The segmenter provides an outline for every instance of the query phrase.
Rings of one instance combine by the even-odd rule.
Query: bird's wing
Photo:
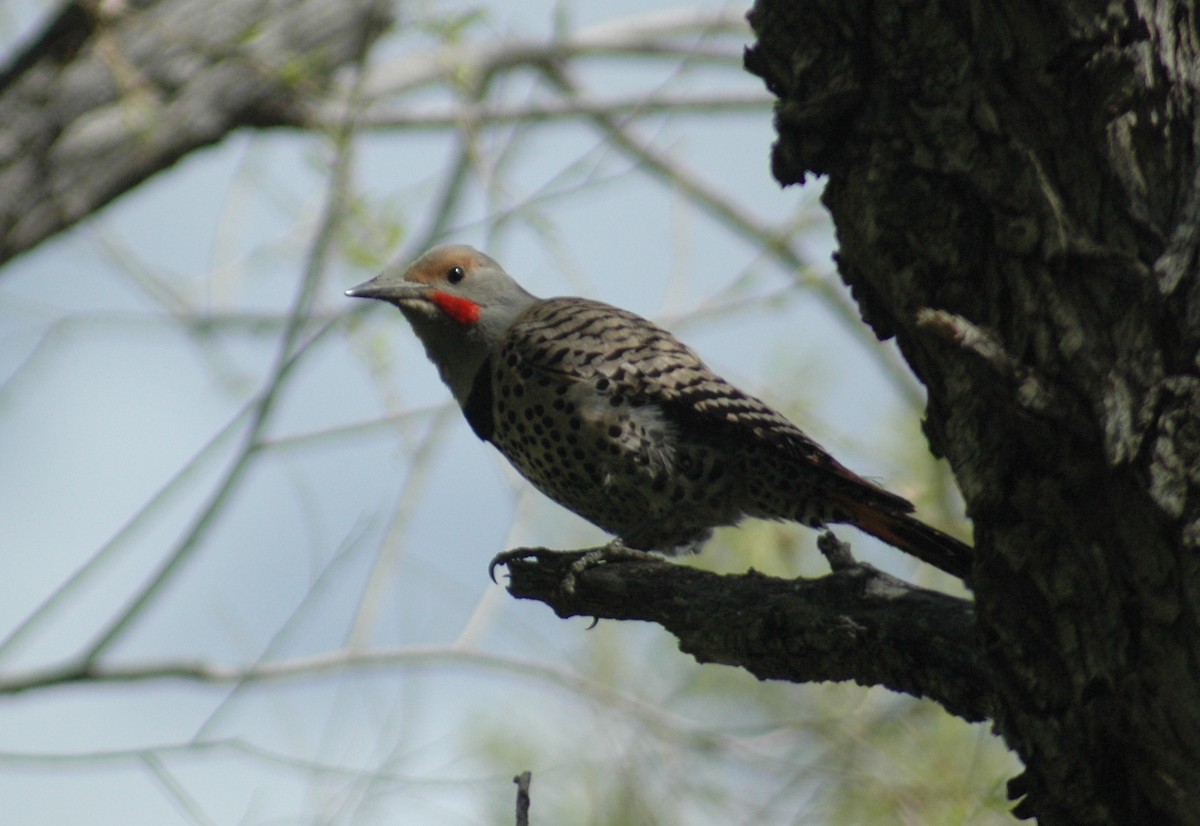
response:
[[[815,471],[831,475],[866,494],[877,505],[903,513],[914,509],[910,502],[883,489],[844,467],[795,425],[759,399],[742,392],[708,368],[694,352],[668,332],[636,314],[600,302],[575,298],[560,298],[537,302],[519,318],[504,340],[499,358],[511,360],[509,365],[570,384],[589,383],[602,395],[620,395],[633,404],[656,404],[687,438],[737,449],[764,449],[789,455]]]

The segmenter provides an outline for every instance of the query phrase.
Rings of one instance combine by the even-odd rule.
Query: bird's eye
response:
[[[447,280],[452,284],[458,284],[465,278],[465,270],[460,266],[454,266],[447,271]]]

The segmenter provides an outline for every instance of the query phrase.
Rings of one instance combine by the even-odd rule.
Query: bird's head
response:
[[[397,260],[373,279],[346,291],[347,296],[382,300],[395,305],[415,324],[421,321],[458,327],[464,334],[474,328],[498,328],[501,335],[520,312],[536,300],[505,272],[498,262],[474,248],[464,245],[445,245],[431,249],[407,267]]]
[[[443,379],[461,402],[470,389],[470,383],[483,360],[498,347],[504,335],[519,315],[537,300],[508,275],[497,261],[467,245],[446,245],[433,248],[407,266],[397,260],[374,278],[345,292],[347,296],[382,300],[399,308],[422,341],[430,358],[438,367]]]

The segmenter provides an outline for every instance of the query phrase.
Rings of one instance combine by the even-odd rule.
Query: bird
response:
[[[734,525],[746,517],[793,521],[816,529],[846,523],[969,583],[973,557],[970,546],[915,518],[913,504],[846,468],[786,417],[714,373],[695,352],[660,326],[636,314],[598,301],[576,297],[537,298],[521,286],[497,261],[469,245],[451,244],[434,247],[408,265],[398,259],[370,280],[345,292],[346,296],[379,300],[396,306],[408,321],[475,434],[496,447],[523,477],[551,499],[616,537],[614,547],[669,555],[698,551],[717,527]]]

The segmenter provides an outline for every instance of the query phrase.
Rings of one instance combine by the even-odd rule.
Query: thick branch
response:
[[[570,568],[584,553],[529,549],[525,558],[507,560],[511,595],[544,602],[562,617],[578,616],[656,622],[678,637],[680,649],[703,663],[712,662],[745,668],[757,677],[801,682],[852,680],[863,685],[878,685],[939,702],[950,712],[971,722],[987,719],[991,712],[991,689],[974,632],[974,609],[970,602],[910,585],[862,564],[813,580],[783,580],[756,573],[723,576],[663,561],[609,563],[588,569],[579,575],[573,595],[560,587]]]
[[[299,123],[307,100],[327,86],[337,69],[361,55],[363,42],[387,22],[379,0],[304,0],[282,4],[265,0],[220,0],[203,4],[188,0],[146,0],[136,4],[115,4],[116,12],[104,12],[105,5],[79,2],[67,4],[39,39],[14,60],[0,78],[0,264],[79,220],[195,149],[216,142],[238,127]]]

